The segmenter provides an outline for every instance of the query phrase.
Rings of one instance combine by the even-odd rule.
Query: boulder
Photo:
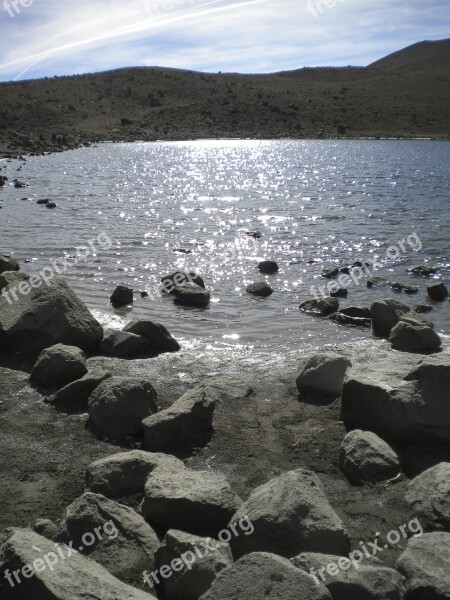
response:
[[[142,423],[144,431],[144,447],[153,452],[165,452],[178,453],[192,450],[203,445],[211,439],[213,424],[213,416],[215,408],[215,402],[207,394],[203,388],[198,387],[187,392],[169,408],[148,417]]]
[[[86,358],[83,352],[80,348],[73,346],[68,346],[61,344],[57,344],[43,350],[39,355],[30,376],[31,381],[37,385],[46,388],[60,388],[84,376],[87,372]]]
[[[119,358],[130,358],[143,355],[149,352],[149,347],[148,340],[144,337],[123,331],[115,331],[104,337],[99,349],[102,354],[107,356],[111,356]]]
[[[57,525],[48,519],[38,519],[33,526],[33,530],[40,535],[41,535],[49,540],[55,541],[58,531]]]
[[[71,600],[85,598],[91,600],[155,600],[153,596],[125,584],[117,579],[95,561],[67,547],[60,548],[64,558],[60,558],[59,551],[55,544],[29,529],[21,528],[8,528],[0,537],[0,568],[3,575],[0,579],[0,597],[4,600]],[[20,583],[12,574],[15,570]]]
[[[323,352],[312,356],[307,360],[301,372],[296,381],[297,387],[300,393],[313,393],[334,396],[340,396],[347,368],[351,366],[350,360],[342,355],[332,352]]]
[[[321,299],[313,299],[303,302],[299,307],[301,311],[309,315],[314,316],[326,316],[338,311],[339,307],[339,301],[335,298],[325,298]]]
[[[429,285],[427,285],[427,293],[431,300],[436,301],[444,301],[448,296],[448,290],[446,286],[441,282],[437,282]]]
[[[133,303],[133,290],[126,286],[120,285],[115,288],[115,289],[110,297],[110,301],[114,308],[118,308],[123,306],[128,305]]]
[[[273,290],[267,283],[263,282],[258,282],[247,285],[246,292],[257,296],[266,297],[270,296],[273,292]]]
[[[271,552],[287,557],[292,557],[302,552],[332,552],[339,555],[347,554],[350,547],[349,538],[342,522],[327,500],[321,482],[312,471],[300,468],[283,474],[262,485],[254,490],[232,518],[232,523],[246,517],[251,521],[255,530],[251,535],[232,538],[230,544],[235,558],[251,552]]]
[[[210,587],[217,575],[226,568],[231,566],[233,562],[231,551],[229,545],[210,538],[204,538],[176,530],[171,529],[166,534],[160,547],[155,554],[155,564],[159,571],[165,566],[171,566],[170,577],[163,578],[160,574],[162,588],[167,599],[174,600],[198,600]],[[181,561],[183,556],[186,562]]]
[[[367,319],[371,319],[371,313],[370,308],[366,307],[357,307],[351,306],[353,307],[348,307],[340,310],[339,313],[350,317]]]
[[[450,356],[443,354],[425,358],[412,369],[405,362],[401,370],[392,357],[384,360],[372,362],[350,370],[343,386],[341,406],[341,417],[348,429],[357,428],[372,431],[389,441],[407,441],[415,443],[420,441],[436,443],[450,442],[450,412],[448,408],[448,391],[450,387]],[[397,371],[394,376],[393,369]]]
[[[29,281],[29,276],[19,271],[3,271],[0,275],[0,292],[9,286],[17,286],[23,281]]]
[[[262,273],[268,275],[276,274],[278,272],[279,268],[278,264],[274,261],[263,261],[258,264],[258,270]]]
[[[422,352],[420,353],[434,352],[440,349],[442,345],[442,341],[438,334],[430,327],[426,325],[417,325],[401,320],[392,328],[389,339],[394,349],[407,352]]]
[[[202,307],[206,307],[210,301],[210,293],[195,283],[187,282],[182,284],[175,286],[171,292],[174,297],[176,302],[187,306]]]
[[[408,540],[407,547],[398,560],[396,568],[406,579],[407,598],[413,600],[450,600],[450,533],[435,532],[423,534],[419,537],[413,537]]]
[[[123,331],[144,337],[148,342],[150,352],[154,353],[175,352],[180,350],[180,345],[163,325],[147,320],[135,320],[128,324],[123,329]]]
[[[90,369],[81,379],[76,380],[61,388],[54,394],[45,399],[47,403],[62,405],[66,408],[70,408],[76,410],[80,409],[83,410],[87,409],[88,400],[93,391],[99,386],[101,382],[111,377],[111,373],[98,368]]]
[[[59,278],[54,278],[48,285],[44,285],[44,279],[40,280],[40,287],[31,287],[28,294],[16,293],[17,299],[0,295],[0,348],[10,351],[27,354],[37,354],[43,349],[58,343],[76,346],[85,351],[94,351],[103,337],[103,329],[91,314],[84,303],[78,298],[65,281]]]
[[[254,552],[239,559],[235,564],[219,573],[209,590],[199,600],[229,600],[234,599],[253,600],[332,600],[332,597],[324,585],[315,583],[309,574],[295,567],[286,559],[277,555],[264,552]]]
[[[87,555],[107,569],[114,576],[129,582],[141,581],[143,571],[148,568],[153,571],[154,565],[154,554],[159,546],[159,540],[155,532],[137,512],[127,506],[118,503],[99,494],[88,492],[74,500],[67,508],[61,520],[56,538],[58,542],[67,544],[72,541],[74,546],[83,554]]]
[[[418,292],[418,287],[402,282],[395,282],[391,284],[392,290],[402,292],[408,294],[414,294]]]
[[[339,312],[329,315],[329,319],[341,325],[360,327],[366,327],[370,328],[372,323],[371,318],[361,318],[348,316]]]
[[[172,293],[175,287],[184,283],[189,282],[194,283],[204,289],[206,288],[204,281],[197,273],[193,271],[187,272],[178,271],[171,274],[165,276],[161,278],[161,282],[163,286],[163,290],[168,293]]]
[[[385,299],[372,304],[371,309],[371,313],[373,332],[375,336],[383,338],[388,338],[392,329],[399,321],[401,316],[410,311],[409,307],[394,300],[390,299]]]
[[[373,557],[357,564],[356,569],[350,559],[346,557],[313,553],[303,553],[291,560],[292,564],[298,568],[308,572],[316,582],[325,585],[334,600],[403,600],[406,591],[404,585],[402,576],[394,569],[385,567],[379,560]]]
[[[150,473],[145,485],[144,498],[141,507],[142,514],[149,523],[159,531],[165,532],[171,529],[177,529],[197,535],[214,537],[225,528],[233,515],[241,504],[239,497],[233,492],[227,479],[221,474],[211,470],[203,471],[196,471],[186,468],[181,469],[177,468],[158,467]]]
[[[437,272],[436,268],[421,265],[413,268],[408,271],[416,275],[427,276],[434,274]]]
[[[398,457],[394,450],[383,440],[373,432],[358,430],[353,430],[346,435],[341,446],[339,462],[341,470],[352,483],[360,484],[366,482],[375,482],[390,479],[400,473],[400,465]]]
[[[108,438],[119,439],[143,433],[142,422],[144,418],[158,411],[157,395],[151,383],[147,380],[140,380],[124,377],[112,377],[102,382],[94,391],[88,400],[88,414],[96,432]]]
[[[340,272],[339,268],[327,268],[329,269],[324,269],[322,272],[322,277],[327,278],[334,278],[338,276]]]
[[[158,467],[173,469],[180,469],[184,468],[183,462],[169,454],[152,453],[141,450],[133,450],[125,452],[121,452],[98,460],[92,463],[87,467],[85,477],[85,490],[101,494],[112,499],[137,494],[143,494],[146,480],[151,472]]]
[[[388,279],[382,276],[375,276],[368,279],[367,283],[367,287],[369,288],[382,286],[386,286],[390,283]]]
[[[450,462],[442,462],[428,469],[413,479],[408,485],[405,498],[410,505],[415,515],[419,517],[422,523],[427,525],[433,529],[442,529],[450,531]]]

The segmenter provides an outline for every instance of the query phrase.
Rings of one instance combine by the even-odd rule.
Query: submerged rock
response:
[[[349,316],[341,313],[342,312],[338,312],[333,314],[328,318],[333,321],[341,325],[360,327],[371,327],[372,322],[370,318],[362,318]]]
[[[418,287],[402,282],[395,282],[391,284],[391,286],[393,290],[402,292],[408,294],[414,294],[418,292]]]
[[[340,271],[339,272],[339,268],[327,268],[329,269],[324,269],[322,272],[322,277],[327,278],[334,278],[338,276]]]
[[[110,301],[114,308],[118,308],[133,303],[133,290],[123,285],[118,285],[110,297]]]
[[[175,286],[172,292],[176,302],[187,306],[202,307],[208,306],[210,299],[210,293],[195,283],[187,282],[182,284]]]
[[[168,293],[172,293],[175,287],[184,283],[190,282],[195,284],[199,286],[204,289],[207,289],[203,279],[194,271],[187,272],[177,271],[173,273],[162,277],[161,282],[163,286],[163,290]]]
[[[299,307],[301,311],[309,315],[314,316],[326,316],[335,312],[339,309],[339,303],[337,299],[333,298],[325,298],[323,299],[314,299],[303,302]]]
[[[416,275],[428,276],[437,272],[436,268],[431,267],[422,265],[413,268],[409,270],[412,273]]]
[[[370,308],[366,307],[357,307],[351,306],[353,307],[348,307],[340,310],[339,313],[350,317],[358,318],[371,319],[371,313]]]
[[[375,276],[368,279],[367,283],[367,287],[369,288],[381,286],[385,286],[389,285],[389,281],[386,277],[380,276]]]
[[[267,283],[263,282],[257,282],[247,286],[246,292],[257,296],[266,297],[270,296],[273,292],[273,290]]]

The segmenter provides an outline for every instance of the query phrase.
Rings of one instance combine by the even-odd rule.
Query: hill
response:
[[[295,71],[261,75],[213,74],[154,67],[129,68],[102,73],[0,84],[0,151],[3,155],[64,149],[85,142],[105,140],[123,141],[164,139],[171,140],[230,137],[255,138],[365,137],[369,136],[450,138],[450,106],[448,100],[450,85],[450,67],[446,66],[449,44],[448,40],[441,43],[422,43],[406,49],[368,67],[328,68],[307,68]]]

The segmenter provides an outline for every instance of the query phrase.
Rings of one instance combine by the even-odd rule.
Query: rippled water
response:
[[[419,294],[410,297],[385,288],[368,290],[364,278],[360,285],[350,285],[348,299],[339,301],[341,306],[368,305],[376,299],[394,297],[409,304],[426,303],[426,279],[407,274],[407,269],[420,263],[438,266],[440,280],[450,283],[449,237],[450,231],[450,143],[419,141],[219,141],[104,145],[61,154],[28,159],[21,172],[15,172],[21,162],[6,163],[9,179],[16,177],[31,184],[27,189],[0,189],[2,240],[0,249],[13,252],[21,261],[28,260],[27,271],[35,273],[60,257],[68,256],[66,278],[104,324],[117,328],[130,319],[143,316],[164,323],[179,339],[274,350],[291,349],[366,338],[371,334],[301,314],[297,305],[311,296],[310,286],[327,283],[321,276],[322,267],[341,266],[377,255],[383,266],[372,273],[420,286]],[[182,308],[157,291],[152,300],[137,296],[132,310],[113,311],[108,298],[116,284],[126,284],[137,290],[153,292],[161,276],[177,269],[194,269],[203,276],[213,296],[209,309]],[[439,332],[450,333],[449,302],[436,305],[430,316]],[[268,299],[254,298],[245,292],[247,283],[266,279],[276,292]],[[255,267],[263,259],[275,259],[281,267],[278,275],[264,278]],[[97,250],[85,259],[76,259],[76,247],[89,245],[90,240]],[[35,203],[41,197],[57,201],[57,210],[49,210]],[[96,238],[104,232],[113,243],[107,251]],[[400,256],[385,254],[390,246],[400,248]],[[257,241],[245,232],[258,230],[263,236]],[[174,253],[174,249],[191,250],[191,254]]]

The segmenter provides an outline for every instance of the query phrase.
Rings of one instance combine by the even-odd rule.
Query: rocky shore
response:
[[[450,598],[450,416],[449,412],[450,356],[436,341],[432,326],[396,300],[375,301],[366,317],[380,342],[328,346],[305,353],[272,354],[222,353],[186,350],[162,324],[133,320],[120,332],[106,332],[63,279],[54,278],[48,284],[27,277],[13,258],[1,254],[0,295],[1,478],[0,594],[5,599],[33,598],[66,600],[85,597],[102,599],[257,599],[261,598],[363,600]],[[162,285],[180,302],[197,302],[207,294],[203,280],[179,282],[174,274],[162,278]],[[424,354],[419,350],[432,339],[435,345]],[[117,302],[124,290],[115,291],[111,299]],[[395,350],[400,338],[405,348]]]

